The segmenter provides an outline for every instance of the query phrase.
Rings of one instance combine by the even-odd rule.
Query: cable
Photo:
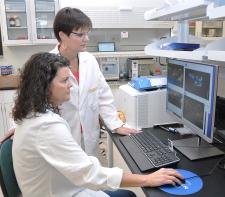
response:
[[[154,126],[162,129],[165,131],[172,132],[173,134],[177,133],[177,130],[174,128],[170,127],[166,127],[162,125],[156,125],[158,126]]]
[[[212,175],[214,171],[216,168],[217,167],[219,167],[221,169],[225,170],[225,158],[223,158],[218,161],[217,162],[209,172],[210,173],[208,173],[197,175],[192,176],[185,179],[186,180],[191,179],[197,177],[202,177],[200,178]],[[221,168],[221,164],[222,166],[223,164],[222,168]],[[222,161],[222,164],[221,163]]]

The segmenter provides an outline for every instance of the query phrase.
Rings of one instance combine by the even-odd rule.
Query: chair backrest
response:
[[[0,182],[3,194],[4,194],[4,197],[15,197],[22,196],[18,185],[17,182],[14,172],[12,158],[12,140],[10,139],[6,139],[8,140],[4,141],[0,148]]]

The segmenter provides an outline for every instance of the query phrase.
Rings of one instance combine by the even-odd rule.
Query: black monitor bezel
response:
[[[182,117],[180,117],[176,114],[171,111],[169,111],[168,106],[168,95],[167,93],[166,106],[166,111],[172,116],[176,119],[176,121],[183,123],[184,125],[192,130],[194,134],[196,134],[206,141],[210,143],[214,142],[213,141],[214,127],[215,113],[216,105],[216,101],[218,81],[218,66],[210,63],[204,62],[197,62],[184,60],[178,59],[170,59],[169,57],[168,61],[168,65],[169,63],[173,63],[174,61],[181,64],[189,63],[199,65],[203,65],[212,66],[214,69],[214,74],[216,77],[216,79],[214,81],[213,87],[211,87],[213,90],[213,107],[214,105],[212,112],[212,128],[210,132],[210,136],[205,135],[200,129],[184,118],[183,119],[183,114]],[[184,90],[184,87],[183,88]],[[183,109],[182,110],[183,112]]]

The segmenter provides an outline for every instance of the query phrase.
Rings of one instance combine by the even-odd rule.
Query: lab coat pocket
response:
[[[98,107],[98,92],[96,87],[89,89],[88,92],[88,106],[94,111],[96,111]]]

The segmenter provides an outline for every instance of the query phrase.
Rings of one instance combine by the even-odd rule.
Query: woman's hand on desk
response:
[[[120,127],[116,129],[115,128],[115,132],[121,135],[130,135],[135,134],[140,132],[142,132],[135,129],[122,126],[123,127]]]

